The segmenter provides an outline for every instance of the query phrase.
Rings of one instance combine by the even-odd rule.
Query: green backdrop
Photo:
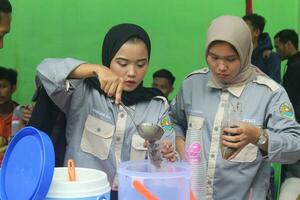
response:
[[[11,32],[6,36],[4,49],[0,50],[0,65],[17,69],[19,74],[18,81],[18,89],[13,98],[20,103],[29,103],[34,90],[34,79],[36,66],[46,57],[74,57],[90,62],[101,63],[101,50],[102,40],[107,30],[113,25],[123,22],[137,23],[146,29],[150,35],[153,47],[148,75],[145,79],[145,85],[151,85],[152,73],[159,68],[168,68],[176,75],[175,91],[172,96],[176,93],[185,75],[194,70],[206,65],[204,57],[204,44],[206,31],[210,21],[217,16],[227,14],[243,16],[245,12],[245,0],[154,0],[150,1],[142,0],[42,0],[11,0],[13,7],[13,18]],[[299,0],[253,0],[253,10],[267,19],[266,31],[273,37],[276,32],[284,28],[293,28],[298,30]]]

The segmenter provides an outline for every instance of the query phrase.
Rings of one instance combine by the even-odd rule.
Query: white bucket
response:
[[[107,179],[107,175],[103,172],[98,170],[86,168],[76,168],[76,181],[72,182],[68,181],[68,169],[64,167],[62,168],[55,168],[54,174],[50,188],[47,195],[46,200],[61,200],[65,199],[88,200],[110,200],[110,193],[111,187],[110,189],[109,183]]]

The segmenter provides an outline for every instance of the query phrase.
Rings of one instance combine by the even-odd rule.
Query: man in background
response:
[[[287,60],[287,64],[284,69],[285,73],[283,77],[282,85],[285,88],[293,106],[295,111],[295,117],[299,124],[300,122],[300,53],[298,49],[298,35],[294,30],[290,29],[285,29],[278,32],[274,37],[275,47],[282,61],[283,60]],[[300,160],[294,164],[282,165],[282,170],[283,178],[287,178],[282,185],[280,195],[280,200],[287,199],[295,199],[300,192],[300,186],[299,188],[300,180]]]
[[[11,15],[12,11],[12,7],[9,1],[7,0],[0,0],[0,48],[3,48],[4,42],[4,36],[10,31]]]
[[[296,119],[300,124],[300,53],[298,50],[298,35],[294,30],[290,29],[285,29],[278,32],[274,37],[275,47],[282,61],[283,60],[287,60],[287,64],[284,69],[285,75],[284,73],[282,85],[286,90],[295,110],[295,115]]]
[[[264,32],[263,33],[266,21],[263,17],[257,14],[253,14],[251,15],[247,15],[243,17],[244,20],[248,25],[250,29],[252,37],[253,46],[253,50],[251,59],[251,63],[259,68],[272,79],[279,83],[281,82],[280,67],[281,66],[280,57],[274,52],[272,52],[273,47],[272,44],[271,39],[268,33]]]
[[[169,70],[165,69],[163,69],[156,71],[153,75],[153,80],[152,87],[159,89],[164,95],[168,100],[168,97],[173,90],[173,85],[175,81],[175,77],[173,75]]]

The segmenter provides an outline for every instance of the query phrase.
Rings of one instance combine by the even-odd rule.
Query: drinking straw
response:
[[[138,180],[134,180],[133,182],[133,186],[139,194],[143,196],[146,200],[158,200],[160,199],[153,194]]]
[[[191,189],[190,191],[190,200],[196,200],[196,199]]]
[[[69,182],[70,181],[76,181],[76,180],[75,165],[73,160],[71,159],[69,159],[67,163],[68,169]]]

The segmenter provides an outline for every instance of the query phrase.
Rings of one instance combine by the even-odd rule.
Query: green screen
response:
[[[13,98],[20,103],[29,103],[35,88],[34,83],[36,67],[45,57],[72,57],[93,63],[101,63],[101,47],[103,38],[107,30],[112,26],[122,22],[137,23],[146,29],[150,36],[152,43],[152,50],[150,64],[147,76],[145,78],[145,85],[149,86],[152,81],[152,74],[156,69],[166,68],[172,71],[176,77],[175,89],[171,97],[174,97],[182,81],[187,74],[206,65],[204,55],[205,35],[210,22],[215,17],[226,14],[243,16],[245,12],[245,0],[159,0],[146,1],[142,0],[55,0],[11,0],[13,8],[11,31],[5,38],[4,49],[0,50],[0,65],[15,68],[18,72],[18,88]],[[299,4],[298,0],[253,0],[253,8],[254,12],[262,15],[268,20],[265,29],[273,37],[275,33],[284,28],[292,28],[298,31],[298,22]]]

